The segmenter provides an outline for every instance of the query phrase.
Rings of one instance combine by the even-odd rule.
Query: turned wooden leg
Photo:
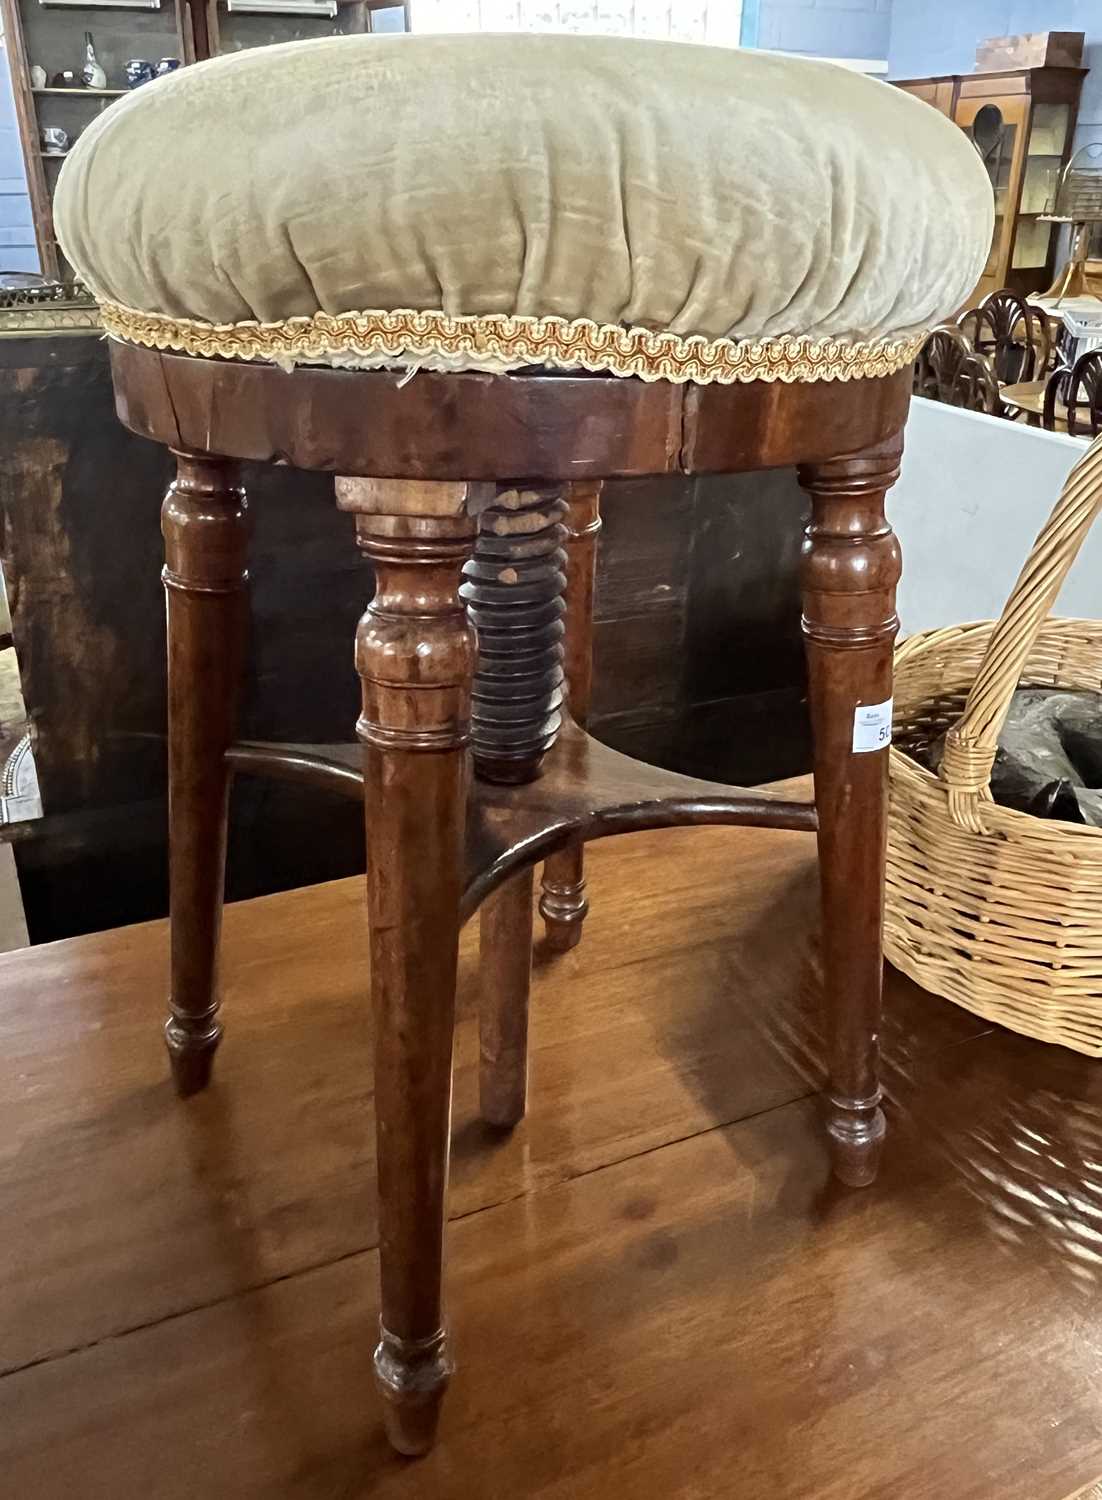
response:
[[[539,904],[539,912],[544,921],[546,944],[551,953],[564,953],[577,946],[582,937],[582,925],[589,909],[586,887],[583,843],[576,842],[548,857],[544,863]]]
[[[568,706],[573,720],[584,727],[588,717],[592,683],[592,637],[598,534],[601,527],[599,506],[602,482],[575,483],[566,487],[566,574],[565,663]],[[544,863],[539,911],[544,921],[547,946],[552,952],[566,952],[578,944],[589,905],[585,895],[584,844],[577,842],[549,857]]]
[[[561,521],[567,509],[557,489],[501,487],[481,513],[473,554],[465,566],[461,594],[478,635],[478,658],[473,697],[473,754],[475,775],[487,780],[513,784],[534,780],[560,726],[563,693],[564,531]],[[488,899],[480,915],[480,1084],[482,1116],[491,1124],[509,1128],[523,1117],[526,1105],[528,1016],[532,935],[532,874],[525,871]]]
[[[449,1150],[452,1054],[468,758],[471,683],[476,642],[458,595],[459,577],[475,526],[466,516],[467,485],[337,480],[341,508],[356,510],[358,544],[376,565],[376,595],[357,629],[356,664],[362,681],[363,709],[357,728],[364,750],[372,1002],[375,1026],[375,1090],[380,1229],[381,1329],[374,1361],[391,1443],[402,1454],[417,1455],[430,1448],[450,1371],[442,1296],[443,1249]]]
[[[480,1106],[482,1117],[492,1125],[508,1128],[522,1120],[526,1108],[529,993],[531,974],[533,918],[533,872],[530,868],[513,877],[486,899],[480,912]]]
[[[801,468],[800,479],[812,498],[812,517],[803,547],[804,630],[808,654],[822,900],[824,985],[828,1022],[828,1128],[835,1174],[848,1185],[865,1186],[875,1178],[885,1130],[878,1073],[882,975],[882,946],[893,644],[898,627],[894,593],[900,573],[899,547],[884,514],[884,495],[897,476],[902,441],[898,438],[855,457]]]
[[[229,773],[224,757],[234,732],[246,626],[248,514],[244,492],[236,483],[236,466],[226,460],[198,454],[177,453],[177,478],[169,488],[161,511],[166,560],[163,575],[167,605],[171,972],[170,1016],[165,1030],[175,1086],[183,1096],[201,1090],[209,1081],[214,1053],[223,1032],[218,1017],[218,952],[223,896]]]

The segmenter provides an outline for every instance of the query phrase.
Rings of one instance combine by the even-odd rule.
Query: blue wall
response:
[[[744,0],[742,39],[744,45],[821,56],[880,59],[888,57],[889,35],[893,0]]]
[[[39,271],[39,265],[21,147],[15,115],[6,47],[0,41],[0,271]]]
[[[934,74],[972,72],[978,42],[991,37],[1050,30],[1081,31],[1087,36],[1084,64],[1092,69],[1084,81],[1076,145],[1102,140],[1102,0],[951,0],[893,0],[889,54],[889,78],[925,77]],[[932,5],[936,6],[936,17],[930,13]]]

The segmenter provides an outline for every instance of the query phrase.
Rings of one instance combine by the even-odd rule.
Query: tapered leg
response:
[[[224,757],[234,732],[246,626],[248,514],[243,490],[237,485],[235,464],[210,456],[177,453],[177,478],[168,490],[161,513],[166,559],[163,575],[167,604],[171,973],[170,1015],[165,1032],[175,1085],[183,1096],[201,1090],[209,1081],[214,1053],[223,1032],[219,1020],[218,953],[223,895],[229,775]]]
[[[882,947],[893,643],[898,627],[894,594],[900,573],[900,549],[884,515],[884,494],[897,477],[901,442],[897,439],[855,457],[802,468],[799,477],[812,498],[812,516],[803,549],[804,629],[808,654],[822,898],[824,983],[828,1025],[828,1126],[835,1175],[852,1186],[868,1185],[876,1175],[885,1129],[878,1072],[882,976]]]
[[[533,872],[530,868],[513,877],[484,901],[480,914],[480,1108],[483,1119],[496,1126],[511,1127],[523,1118],[526,1106],[528,1021],[533,922]]]
[[[501,487],[479,517],[479,532],[461,592],[478,634],[478,660],[474,686],[473,751],[475,775],[489,781],[520,783],[535,779],[560,727],[563,690],[564,503],[557,488]],[[482,1117],[495,1126],[512,1127],[523,1117],[526,1108],[528,1007],[531,969],[533,877],[524,871],[487,900],[480,917],[480,1092]]]
[[[577,946],[582,936],[582,925],[590,907],[586,893],[584,845],[575,841],[546,859],[543,867],[539,911],[544,921],[546,945],[551,952],[564,953]]]
[[[565,660],[569,712],[577,724],[584,726],[589,715],[592,681],[592,636],[598,535],[601,527],[600,508],[601,481],[567,485],[566,603]],[[554,952],[566,952],[579,943],[588,906],[585,894],[584,847],[579,841],[549,857],[544,864],[539,911],[544,920],[547,946]]]
[[[452,1055],[471,692],[476,643],[458,595],[459,577],[474,528],[465,513],[466,486],[385,484],[340,480],[337,493],[343,508],[356,509],[358,543],[376,564],[377,592],[357,631],[356,659],[364,700],[358,731],[364,747],[372,1002],[375,1026],[375,1086],[380,1234],[381,1326],[375,1364],[391,1444],[402,1454],[419,1455],[431,1445],[450,1371],[442,1296],[443,1247],[449,1148]],[[377,513],[386,506],[407,506],[406,514]]]

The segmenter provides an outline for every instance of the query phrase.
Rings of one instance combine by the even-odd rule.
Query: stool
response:
[[[848,1185],[872,1182],[885,1130],[877,1076],[887,761],[898,551],[883,505],[898,468],[914,356],[924,337],[978,278],[990,236],[990,185],[964,136],[921,102],[839,68],[748,53],[588,37],[344,38],[260,49],[178,71],[107,110],[82,136],[61,173],[55,210],[63,247],[102,304],[120,420],[175,452],[178,472],[162,507],[168,618],[172,970],[168,1049],[180,1093],[204,1087],[219,1038],[217,956],[229,783],[234,770],[299,779],[365,803],[379,1181],[381,1336],[374,1360],[393,1446],[410,1455],[430,1446],[450,1369],[442,1280],[457,944],[462,922],[481,911],[481,1102],[487,1120],[510,1127],[524,1115],[533,866],[545,860],[541,909],[557,948],[576,942],[585,908],[581,845],[617,833],[701,822],[818,831],[830,1080],[825,1115],[834,1171]],[[815,804],[715,785],[640,765],[586,736],[595,541],[602,481],[640,475],[730,473],[795,464],[811,503],[802,586],[815,746]],[[240,459],[329,471],[377,584],[355,640],[363,698],[356,748],[235,743],[233,727],[246,613],[248,506],[236,474]],[[329,158],[352,151],[352,186]]]

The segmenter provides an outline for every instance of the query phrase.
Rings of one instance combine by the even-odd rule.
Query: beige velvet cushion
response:
[[[671,379],[832,378],[888,372],[912,359],[920,334],[956,308],[977,282],[990,242],[993,210],[987,176],[968,138],[934,109],[894,88],[834,65],[756,52],[648,41],[554,35],[339,37],[251,50],[181,70],[122,99],[87,127],[62,168],[54,210],[63,251],[103,304],[106,326],[116,337],[191,353],[277,360],[494,369],[538,363]]]

